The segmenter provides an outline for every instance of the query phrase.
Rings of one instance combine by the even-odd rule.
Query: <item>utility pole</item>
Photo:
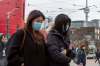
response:
[[[89,9],[88,4],[88,0],[86,0],[86,6],[84,10],[85,16],[84,28],[85,27],[87,27],[88,19],[88,15],[90,10]]]

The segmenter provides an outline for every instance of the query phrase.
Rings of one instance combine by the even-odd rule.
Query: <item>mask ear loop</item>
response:
[[[66,26],[67,26],[66,29],[66,31],[68,31],[71,25],[70,20],[68,20],[68,22]]]

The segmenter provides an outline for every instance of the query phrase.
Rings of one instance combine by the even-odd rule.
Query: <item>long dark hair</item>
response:
[[[63,14],[59,14],[55,19],[55,21],[53,29],[58,30],[56,31],[62,32],[63,25],[65,28],[66,30],[66,25],[69,25],[69,28],[71,24],[71,20],[67,15]]]
[[[45,17],[41,11],[37,10],[32,10],[34,11],[31,11],[28,17],[27,22],[25,28],[25,30],[29,32],[33,35],[34,39],[34,42],[38,42],[36,43],[40,44],[44,41],[42,41],[44,38],[42,34],[38,32],[36,33],[32,28],[32,20],[37,19],[35,18],[42,17],[45,21]]]

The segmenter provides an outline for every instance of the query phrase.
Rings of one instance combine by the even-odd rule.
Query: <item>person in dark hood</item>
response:
[[[41,27],[45,19],[45,18],[42,12],[41,12],[37,10],[34,10],[29,14],[28,19],[26,25],[26,27],[24,29],[20,30],[15,33],[11,43],[13,44],[11,44],[12,46],[10,50],[9,49],[8,60],[8,65],[6,66],[47,66],[47,58],[45,44],[45,40],[43,34],[42,29]]]
[[[71,66],[69,64],[71,60],[73,57],[72,53],[69,49],[70,42],[69,35],[69,28],[71,23],[71,19],[66,15],[64,14],[60,14],[55,18],[55,22],[53,27],[48,34],[47,43],[46,45],[48,50],[48,55],[50,60],[49,61],[49,65],[52,66]]]

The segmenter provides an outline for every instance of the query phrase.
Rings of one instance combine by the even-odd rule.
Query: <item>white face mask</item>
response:
[[[63,33],[67,32],[69,29],[69,25],[67,25],[65,26],[67,27],[63,26]]]
[[[66,31],[70,30],[69,29],[69,25],[66,26]]]

